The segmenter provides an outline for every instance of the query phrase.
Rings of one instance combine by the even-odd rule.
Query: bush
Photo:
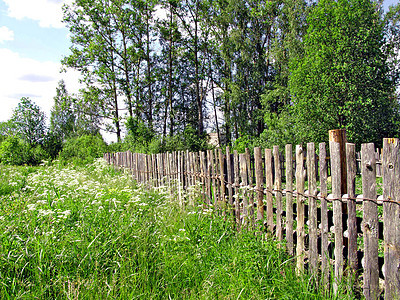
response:
[[[84,164],[93,163],[94,159],[102,157],[105,152],[107,152],[107,146],[106,144],[100,135],[84,135],[79,137],[67,139],[64,143],[63,150],[59,153],[59,158],[61,162],[66,162],[70,161],[79,164]]]
[[[26,142],[19,138],[14,136],[10,136],[3,141],[0,146],[0,162],[4,164],[13,165],[36,165],[40,164],[44,160],[50,159],[47,153],[40,145],[32,146]]]

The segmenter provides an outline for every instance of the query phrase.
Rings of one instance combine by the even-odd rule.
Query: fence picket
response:
[[[328,220],[327,195],[327,179],[328,175],[327,171],[326,148],[326,143],[319,143],[319,158],[320,170],[319,168],[320,176],[320,187],[321,209],[321,267],[323,279],[323,283],[328,289],[327,284],[328,286],[330,272],[329,271],[329,252],[328,245],[329,247],[328,233],[329,229],[328,224]]]
[[[309,206],[309,252],[310,268],[312,273],[316,276],[318,269],[318,251],[317,228],[317,202],[316,198],[317,194],[316,178],[315,165],[316,164],[315,157],[315,147],[314,143],[307,143],[307,162],[308,178],[308,182]]]
[[[233,170],[234,168],[234,175],[235,195],[235,207],[236,223],[239,229],[240,225],[241,218],[240,207],[240,199],[239,194],[240,190],[239,189],[240,183],[239,158],[237,150],[234,150],[233,155],[233,159],[234,165]]]
[[[348,252],[348,264],[352,272],[352,276],[355,276],[358,268],[357,249],[357,224],[355,194],[356,167],[356,159],[355,144],[346,143],[346,152],[347,160],[346,158],[347,168],[347,190],[348,198],[347,202],[348,216],[347,226]]]
[[[271,149],[265,149],[265,166],[266,188],[266,204],[267,208],[266,209],[268,230],[271,235],[273,234],[274,227],[273,216],[273,199],[272,195],[273,183],[272,157],[272,154]]]
[[[250,152],[248,148],[245,148],[245,153],[247,170],[248,182],[249,189],[247,192],[249,204],[249,216],[251,225],[254,226],[254,195],[252,190],[253,184],[253,174],[251,166],[251,157]]]
[[[247,192],[245,188],[248,184],[248,176],[247,172],[246,155],[244,154],[239,154],[240,172],[242,190],[242,194],[243,214],[242,212],[243,217],[242,224],[245,226],[249,225],[248,224],[249,214],[248,207],[249,205]]]
[[[230,150],[229,146],[227,147],[226,148],[226,159],[227,175],[227,179],[228,185],[227,183],[228,196],[229,208],[232,209],[232,213],[233,211],[233,193],[232,186],[233,181],[232,176],[233,176],[232,171],[232,164]]]
[[[264,211],[263,194],[264,196],[263,189],[263,173],[262,162],[261,151],[260,147],[256,147],[255,149],[254,147],[255,170],[256,191],[257,199],[257,221],[263,221],[264,217]]]
[[[279,242],[283,239],[283,235],[282,216],[283,212],[282,205],[282,183],[281,185],[282,180],[281,165],[280,160],[279,147],[274,145],[273,149],[274,165],[275,181],[274,188],[276,192],[275,196],[276,200],[276,236]]]
[[[384,202],[383,207],[384,233],[384,263],[385,291],[385,300],[400,298],[400,280],[399,276],[400,270],[400,207],[399,203]],[[396,201],[400,201],[400,157],[399,153],[400,149],[399,139],[384,139],[382,160],[383,160],[382,170],[383,172],[383,189],[384,197]]]
[[[293,148],[291,144],[285,145],[286,163],[286,234],[287,248],[290,256],[294,254],[293,227],[293,169],[293,160],[292,156]]]
[[[304,154],[303,149],[301,145],[296,145],[296,185],[297,195],[296,200],[297,222],[297,226],[296,230],[297,234],[297,238],[296,253],[297,259],[296,268],[299,274],[304,271],[305,247],[305,230],[304,226],[305,220],[305,216],[304,191],[305,178],[304,161]]]
[[[378,219],[376,199],[376,164],[374,148],[374,144],[370,143],[361,145],[361,161],[362,183],[363,197],[369,199],[376,200],[374,201],[363,201],[363,225],[364,251],[364,281],[363,292],[366,299],[377,299],[379,294],[379,277],[378,254]]]

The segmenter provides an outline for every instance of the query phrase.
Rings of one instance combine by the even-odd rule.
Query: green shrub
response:
[[[11,165],[36,165],[40,164],[44,160],[48,160],[49,156],[45,150],[40,145],[32,146],[26,142],[19,138],[15,136],[9,136],[1,143],[0,148],[0,162],[4,164]]]
[[[27,149],[29,148],[29,145],[17,137],[11,136],[3,141],[0,146],[0,160],[3,164],[14,165],[21,165],[25,164],[27,159],[28,153]]]
[[[83,164],[92,163],[96,157],[97,158],[102,157],[107,150],[107,146],[106,144],[100,135],[84,135],[79,137],[67,139],[64,143],[63,150],[59,153],[59,158],[62,162],[66,162],[70,161],[79,164]]]

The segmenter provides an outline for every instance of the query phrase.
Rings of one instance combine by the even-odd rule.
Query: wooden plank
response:
[[[223,153],[221,149],[220,148],[218,152],[219,156],[219,162],[220,180],[220,199],[222,206],[224,210],[223,212],[225,212],[226,206],[225,191],[226,187],[225,182],[225,169],[224,171],[225,165],[225,158]]]
[[[286,235],[287,247],[289,255],[294,255],[293,232],[293,170],[292,168],[293,164],[293,160],[292,156],[293,148],[291,144],[287,144],[285,147],[286,165]]]
[[[198,161],[197,152],[192,152],[192,157],[193,175],[193,185],[196,186],[197,186],[198,180]],[[196,189],[192,191],[194,192]]]
[[[215,188],[216,194],[216,203],[217,207],[219,207],[221,199],[220,196],[220,178],[219,159],[219,153],[217,149],[214,149],[215,167],[216,185],[216,190]]]
[[[312,274],[316,275],[318,271],[318,248],[317,229],[318,225],[317,214],[317,202],[316,198],[317,194],[316,175],[315,168],[316,163],[315,158],[315,147],[314,143],[307,143],[307,157],[308,183],[309,203],[309,253],[310,269]]]
[[[282,185],[281,178],[282,180],[281,167],[279,150],[279,146],[273,146],[274,167],[275,171],[274,189],[276,190],[276,225],[276,236],[279,242],[283,239],[283,231],[282,220],[283,216],[282,201]]]
[[[215,166],[214,155],[212,154],[214,154],[213,150],[210,150],[209,155],[210,153],[210,162],[212,181],[212,203],[214,206],[217,202],[217,195],[216,190],[217,190]]]
[[[263,171],[262,160],[261,149],[260,147],[256,147],[254,148],[255,170],[256,191],[257,207],[257,221],[260,221],[261,225],[263,225],[264,215],[264,205],[263,200],[264,196],[263,189],[264,189],[263,184]]]
[[[384,266],[385,288],[385,300],[394,299],[400,299],[400,203],[400,157],[399,153],[400,149],[399,139],[384,139],[383,146],[382,164],[383,182],[383,194],[384,198],[398,203],[390,202],[384,202],[383,207],[384,235]]]
[[[249,218],[252,225],[253,227],[254,225],[254,196],[252,188],[253,186],[253,178],[251,164],[251,155],[249,149],[250,148],[245,148],[245,153],[247,169],[249,190],[248,188],[247,192],[249,204]]]
[[[235,209],[236,223],[239,229],[240,227],[241,218],[240,207],[240,198],[239,194],[240,192],[239,188],[240,184],[240,180],[239,161],[239,156],[237,150],[234,150],[233,155],[233,160],[234,164],[233,168],[234,172],[234,176],[235,194],[234,198],[236,199],[234,201]]]
[[[146,154],[147,164],[147,171],[148,183],[150,187],[152,183],[152,165],[151,154]]]
[[[363,272],[364,281],[363,292],[366,299],[377,299],[379,295],[379,276],[378,253],[378,218],[377,205],[376,201],[369,201],[363,200],[363,223],[364,253],[364,274]],[[376,164],[374,146],[373,142],[361,145],[361,164],[363,197],[367,199],[376,199]]]
[[[201,151],[201,155],[200,159],[201,165],[202,186],[203,194],[203,199],[204,203],[207,203],[208,199],[207,194],[208,194],[206,178],[207,172],[207,170],[206,155],[204,151]]]
[[[273,198],[272,194],[273,186],[273,179],[272,158],[272,153],[271,149],[265,149],[265,166],[266,188],[267,191],[266,196],[266,202],[267,207],[266,211],[267,215],[267,227],[270,234],[272,234],[274,229],[273,210]]]
[[[338,129],[334,130],[329,130],[329,141],[331,142],[335,142],[339,143],[340,147],[339,160],[340,160],[341,180],[341,194],[346,194],[347,192],[347,176],[346,155],[346,145],[345,147],[347,140],[346,133],[346,129]]]
[[[334,251],[335,263],[334,271],[335,279],[333,285],[334,289],[334,293],[337,294],[338,289],[342,279],[343,273],[344,258],[343,257],[343,231],[342,216],[343,212],[342,208],[341,195],[342,188],[341,181],[341,157],[340,155],[341,147],[340,143],[334,142],[330,142],[330,151],[331,171],[332,185],[333,207],[333,221],[334,225],[335,247]]]
[[[327,185],[328,179],[328,169],[326,157],[326,147],[325,143],[319,143],[319,174],[320,180],[321,214],[321,267],[323,280],[322,281],[325,287],[325,290],[329,290],[330,273],[329,256],[329,248],[328,250],[329,242],[328,235],[329,231],[328,220],[328,203],[327,199],[328,193],[328,189]]]
[[[248,173],[246,159],[246,154],[239,154],[240,171],[241,183],[242,191],[243,215],[242,225],[246,226],[248,225],[249,213],[248,206],[249,206],[247,189],[248,185]]]
[[[356,170],[356,159],[355,144],[347,143],[346,146],[346,153],[347,175],[347,190],[348,198],[347,202],[348,216],[347,222],[348,256],[348,263],[349,267],[352,272],[352,277],[356,276],[358,268],[357,249],[357,223],[355,193]]]
[[[302,145],[296,145],[296,185],[297,195],[296,199],[297,213],[297,225],[296,229],[297,235],[296,256],[297,256],[296,264],[296,268],[298,273],[303,273],[304,269],[305,249],[305,227],[304,229],[305,221],[305,215],[304,192],[305,177],[304,162],[304,154]]]
[[[227,173],[227,177],[228,185],[227,183],[228,194],[228,198],[229,208],[232,209],[233,205],[233,192],[232,188],[233,184],[232,167],[232,164],[230,150],[229,146],[227,146],[226,149],[226,157]]]
[[[210,153],[212,153],[211,150],[207,150],[207,186],[207,202],[209,206],[212,202],[211,181],[211,177],[212,175],[211,170],[211,166]]]

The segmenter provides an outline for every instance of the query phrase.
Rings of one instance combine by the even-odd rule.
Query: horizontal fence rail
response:
[[[307,147],[287,145],[284,150],[275,146],[271,149],[254,148],[253,154],[247,149],[243,155],[226,147],[225,153],[220,149],[194,153],[189,151],[146,155],[139,153],[124,152],[104,154],[104,159],[114,166],[128,169],[137,182],[159,186],[168,185],[176,188],[179,200],[183,201],[182,191],[198,188],[205,206],[213,205],[232,215],[238,227],[255,227],[256,221],[264,225],[266,231],[280,241],[285,241],[288,253],[295,256],[297,270],[301,272],[306,269],[322,278],[325,285],[333,278],[333,290],[337,291],[345,273],[350,277],[362,282],[363,293],[366,299],[378,299],[381,295],[386,299],[400,299],[400,145],[398,139],[384,139],[382,152],[376,151],[373,144],[362,144],[360,153],[356,153],[354,144],[346,143],[345,157],[340,157],[340,144],[333,142],[319,144],[317,151],[314,143],[308,143]],[[346,190],[343,191],[342,178],[343,158],[346,166]],[[188,201],[193,203],[193,198],[189,197]]]

